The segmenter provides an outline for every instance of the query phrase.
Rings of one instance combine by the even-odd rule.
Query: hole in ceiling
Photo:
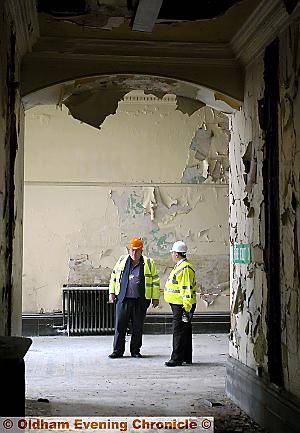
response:
[[[88,5],[86,0],[38,0],[38,4],[37,7],[39,12],[47,13],[58,17],[85,15],[88,11]]]
[[[224,14],[227,10],[236,4],[241,2],[243,0],[209,0],[195,1],[175,2],[172,0],[164,0],[159,13],[158,19],[179,20],[187,20],[192,21],[199,20],[212,19]]]

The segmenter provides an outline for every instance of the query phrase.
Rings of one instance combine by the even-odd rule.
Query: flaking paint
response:
[[[232,243],[247,243],[251,244],[252,260],[251,265],[240,265],[231,263],[231,305],[232,321],[230,337],[230,355],[254,369],[261,365],[267,375],[268,346],[266,320],[267,290],[273,290],[267,286],[263,252],[265,246],[264,215],[263,167],[265,146],[259,118],[264,91],[263,60],[262,55],[247,67],[246,74],[245,101],[242,109],[231,119],[231,139],[229,147],[230,165],[230,238]],[[298,87],[299,67],[299,17],[294,23],[279,36],[280,58],[279,151],[280,207],[281,307],[282,321],[281,326],[282,358],[284,373],[284,387],[295,396],[300,397],[299,379],[300,352],[299,347],[300,306],[299,297],[299,215],[300,189],[299,130],[300,100]]]
[[[185,239],[189,246],[190,256],[197,268],[199,289],[205,296],[199,303],[200,309],[227,309],[228,297],[224,296],[214,305],[217,296],[228,291],[229,247],[227,239],[227,220],[228,186],[219,182],[201,185],[192,182],[183,184],[182,175],[187,163],[193,137],[206,120],[208,129],[218,131],[217,143],[227,150],[228,136],[225,117],[206,107],[202,108],[189,116],[176,109],[176,98],[171,95],[160,100],[140,92],[131,92],[118,106],[117,112],[106,119],[100,131],[76,120],[64,109],[46,106],[27,111],[26,130],[25,171],[26,175],[25,198],[24,311],[50,311],[61,308],[60,290],[64,283],[91,284],[107,282],[109,273],[119,255],[125,252],[131,235],[142,235],[145,245],[145,252],[156,260],[163,284],[172,266],[169,250],[176,238]],[[163,306],[162,312],[169,307]]]

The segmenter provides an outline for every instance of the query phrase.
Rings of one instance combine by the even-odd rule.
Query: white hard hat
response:
[[[171,252],[186,253],[187,251],[187,245],[182,241],[176,241],[173,245],[171,250],[169,251]]]

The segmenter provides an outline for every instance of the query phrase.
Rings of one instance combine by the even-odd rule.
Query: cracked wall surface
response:
[[[228,152],[228,142],[229,138],[228,119],[223,113],[207,108],[205,110],[205,118],[202,127],[196,131],[191,143],[186,166],[183,173],[182,183],[219,183],[228,184],[229,165]]]
[[[228,310],[229,273],[227,155],[229,135],[227,117],[207,107],[203,107],[189,115],[178,110],[175,95],[166,95],[162,99],[136,91],[128,93],[119,104],[117,111],[106,119],[99,130],[74,119],[65,108],[46,106],[34,108],[26,112],[25,159],[25,182],[23,307],[25,311],[49,311],[61,309],[61,288],[63,284],[107,284],[112,267],[119,255],[124,253],[130,237],[141,234],[145,244],[145,252],[155,259],[163,284],[172,267],[169,250],[175,239],[185,239],[189,246],[190,256],[196,266],[202,296],[198,309]],[[187,167],[192,167],[200,182],[185,176]],[[194,159],[209,162],[205,174],[200,164],[193,165]],[[219,160],[223,170],[212,170]],[[160,311],[169,311],[169,306],[162,304]]]
[[[261,341],[266,335],[265,315],[266,295],[266,279],[263,261],[264,235],[263,206],[263,179],[262,174],[264,143],[260,127],[257,106],[257,101],[261,99],[264,91],[263,80],[263,59],[259,58],[247,71],[244,107],[231,120],[231,141],[229,145],[230,175],[229,201],[230,205],[230,238],[231,244],[251,244],[252,264],[234,264],[231,259],[231,299],[232,327],[230,335],[230,354],[247,365],[255,368],[257,364],[264,365],[266,361],[265,357],[264,346]]]
[[[263,176],[263,168],[265,149],[264,134],[260,127],[260,105],[264,95],[264,72],[263,55],[247,67],[244,107],[231,118],[231,141],[229,147],[230,171],[230,239],[232,244],[250,244],[252,259],[250,264],[235,264],[231,262],[231,299],[232,327],[230,335],[230,355],[252,368],[262,367],[267,374],[268,368],[267,298],[268,291],[266,273],[264,258],[265,235]],[[300,364],[299,335],[300,317],[299,284],[299,215],[300,161],[299,134],[300,102],[298,86],[300,54],[299,49],[299,19],[279,36],[280,77],[279,131],[280,233],[280,264],[281,321],[282,358],[285,388],[294,395],[300,397],[299,369]]]

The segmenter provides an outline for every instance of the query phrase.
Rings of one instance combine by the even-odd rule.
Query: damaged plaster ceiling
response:
[[[146,94],[152,94],[161,99],[165,94],[172,94],[176,95],[178,109],[184,113],[190,115],[205,105],[209,106],[225,113],[232,113],[239,108],[239,103],[233,99],[225,97],[214,91],[201,86],[177,80],[161,77],[136,74],[116,74],[114,75],[103,75],[99,77],[85,78],[71,81],[46,88],[24,97],[23,102],[26,109],[32,108],[37,105],[53,104],[58,105],[66,105],[73,117],[94,127],[99,128],[107,116],[115,113],[119,102],[125,95],[133,90],[142,90]]]
[[[185,2],[184,8],[182,2],[171,0],[38,0],[38,12],[46,14],[55,20],[61,20],[87,27],[95,27],[105,29],[112,29],[121,25],[127,20],[131,22],[133,30],[138,31],[151,32],[156,23],[165,23],[169,24],[186,21],[199,21],[213,19],[223,15],[231,8],[245,0],[202,0],[201,2],[192,0]]]

